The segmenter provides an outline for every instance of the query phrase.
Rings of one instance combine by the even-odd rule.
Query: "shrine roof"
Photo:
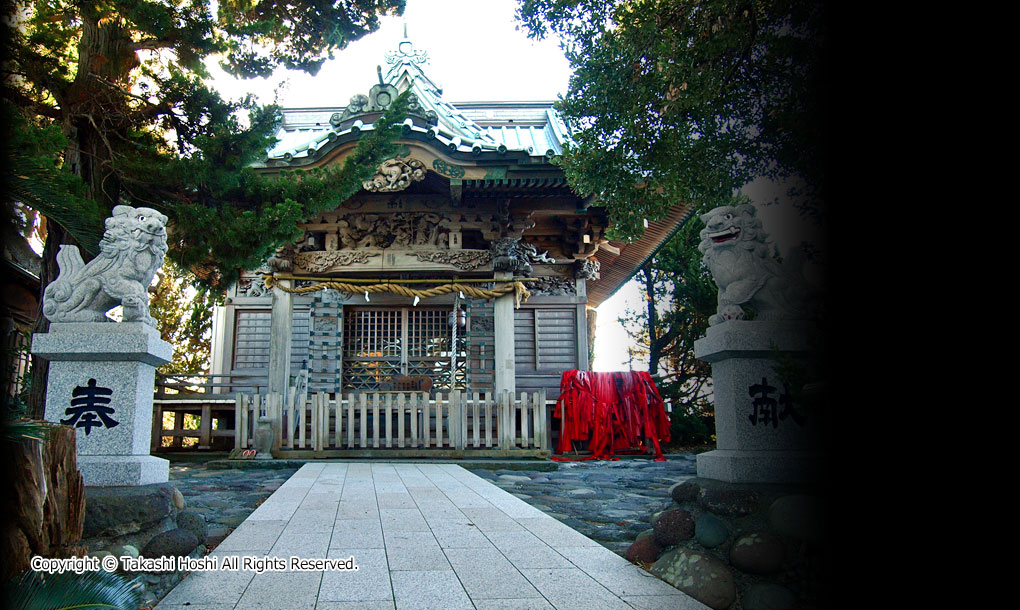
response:
[[[355,95],[346,106],[282,109],[282,123],[276,134],[278,141],[256,167],[299,167],[314,163],[327,149],[360,137],[360,132],[373,130],[373,123],[389,101],[376,103],[379,94],[395,90],[400,93],[409,88],[419,103],[404,124],[404,138],[436,143],[449,154],[502,158],[506,157],[551,158],[562,153],[569,138],[567,126],[553,108],[553,101],[474,101],[451,103],[442,98],[442,89],[422,70],[427,58],[426,52],[415,50],[411,41],[404,39],[396,51],[385,56],[390,66],[385,75],[380,68],[379,81],[368,95]]]
[[[446,155],[477,161],[507,161],[527,164],[536,170],[563,151],[570,139],[568,127],[554,108],[554,101],[468,101],[453,103],[444,100],[442,90],[423,69],[428,56],[406,39],[400,43],[396,52],[387,54],[388,71],[379,70],[379,82],[371,86],[368,95],[355,95],[346,106],[282,109],[282,123],[276,135],[278,142],[255,167],[287,169],[314,166],[330,150],[360,137],[360,132],[369,131],[389,103],[382,96],[394,96],[410,88],[418,103],[404,123],[403,140],[413,140],[441,148]],[[676,205],[663,220],[650,222],[642,235],[629,242],[610,241],[594,255],[601,265],[600,279],[588,282],[588,306],[596,307],[611,296],[637,272],[690,216],[690,205]],[[554,188],[570,189],[563,176],[528,172],[529,176],[500,179],[464,179],[463,188],[488,189],[540,188],[547,192]]]

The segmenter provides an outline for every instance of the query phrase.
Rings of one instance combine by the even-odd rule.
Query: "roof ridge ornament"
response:
[[[415,49],[413,43],[407,38],[406,31],[406,22],[405,25],[405,38],[399,43],[396,51],[387,52],[384,56],[388,64],[393,65],[402,63],[419,64],[423,64],[428,62],[428,55],[427,51]]]

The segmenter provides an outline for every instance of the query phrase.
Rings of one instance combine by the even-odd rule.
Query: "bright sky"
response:
[[[212,65],[216,86],[225,96],[235,98],[253,92],[263,104],[273,102],[279,85],[277,104],[287,107],[345,106],[353,94],[366,93],[377,80],[376,65],[388,69],[384,54],[395,49],[404,36],[404,24],[415,49],[428,52],[429,62],[425,68],[432,79],[444,89],[443,98],[450,102],[507,100],[553,100],[566,91],[570,73],[569,66],[555,40],[531,41],[522,30],[517,30],[514,15],[517,0],[408,0],[404,16],[383,18],[379,31],[352,43],[314,77],[300,72],[282,72],[269,79],[234,80]],[[628,347],[632,342],[616,319],[628,309],[642,309],[643,305],[637,283],[632,280],[599,307],[592,369],[598,371],[626,370],[628,366]],[[796,226],[781,219],[790,217],[792,205],[758,206],[765,228],[783,248],[796,240],[783,235],[780,226]],[[766,200],[767,185],[757,185],[748,193],[754,200]],[[647,370],[647,361],[633,362],[634,370]]]
[[[287,107],[344,106],[353,94],[364,93],[377,81],[376,65],[388,70],[384,55],[396,49],[403,36],[405,22],[408,36],[417,50],[428,51],[429,59],[426,69],[435,82],[444,88],[443,98],[449,102],[485,100],[552,100],[565,91],[570,73],[569,67],[556,41],[530,41],[524,31],[515,30],[515,0],[408,0],[403,17],[384,17],[378,31],[352,43],[314,77],[300,72],[281,73],[274,78],[233,81],[228,77],[216,79],[218,88],[226,96],[237,97],[249,92],[256,93],[263,103],[273,102],[273,89],[286,77],[287,82],[278,102]],[[216,68],[214,74],[224,74]]]

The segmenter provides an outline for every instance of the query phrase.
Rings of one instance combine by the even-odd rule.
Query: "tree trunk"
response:
[[[75,428],[47,425],[49,436],[43,441],[24,439],[3,442],[3,457],[9,476],[4,495],[17,501],[11,503],[9,518],[4,520],[0,552],[6,560],[3,577],[7,579],[28,569],[32,555],[47,557],[67,557],[84,554],[86,550],[80,543],[83,532],[85,508],[85,489],[81,473],[77,469]]]
[[[652,267],[651,266],[653,261],[649,260],[642,269],[645,284],[647,315],[647,328],[649,340],[649,366],[648,370],[649,374],[653,376],[658,374],[658,366],[661,355],[661,348],[658,344],[658,319],[655,305],[654,290],[654,283]]]
[[[111,94],[108,83],[124,84],[138,60],[130,46],[130,38],[117,19],[102,20],[99,14],[84,9],[82,16],[82,35],[78,45],[79,63],[75,79],[59,101],[64,113],[62,129],[68,143],[64,158],[64,167],[82,179],[86,186],[85,197],[101,202],[108,211],[120,202],[120,182],[113,168],[113,153],[107,145],[112,133],[119,133],[122,138],[128,133],[127,112],[120,97]],[[59,274],[55,258],[62,244],[77,245],[72,236],[54,222],[48,222],[48,233],[42,256],[38,315],[32,333],[48,332],[49,322],[42,314],[44,289]],[[28,402],[32,419],[43,420],[48,370],[48,362],[33,355],[31,385]],[[91,256],[82,250],[82,257],[87,263]]]
[[[40,273],[40,288],[36,320],[32,330],[33,334],[49,332],[49,321],[43,314],[43,292],[46,286],[56,278],[58,273],[56,256],[62,244],[76,244],[74,238],[55,222],[47,222],[47,234],[42,255],[42,261]],[[31,383],[27,401],[29,409],[28,417],[37,420],[43,420],[48,376],[48,361],[44,359],[33,355],[31,363]]]

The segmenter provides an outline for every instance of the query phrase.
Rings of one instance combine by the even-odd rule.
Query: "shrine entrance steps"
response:
[[[193,571],[156,606],[160,610],[194,608],[213,610],[337,610],[341,608],[437,609],[512,608],[603,609],[656,608],[705,609],[703,605],[583,535],[456,464],[347,463],[307,463],[209,554],[220,562],[229,557],[282,558],[288,566],[284,571],[257,571],[253,569]],[[358,570],[324,569],[297,571],[289,568],[291,559],[352,559]]]

